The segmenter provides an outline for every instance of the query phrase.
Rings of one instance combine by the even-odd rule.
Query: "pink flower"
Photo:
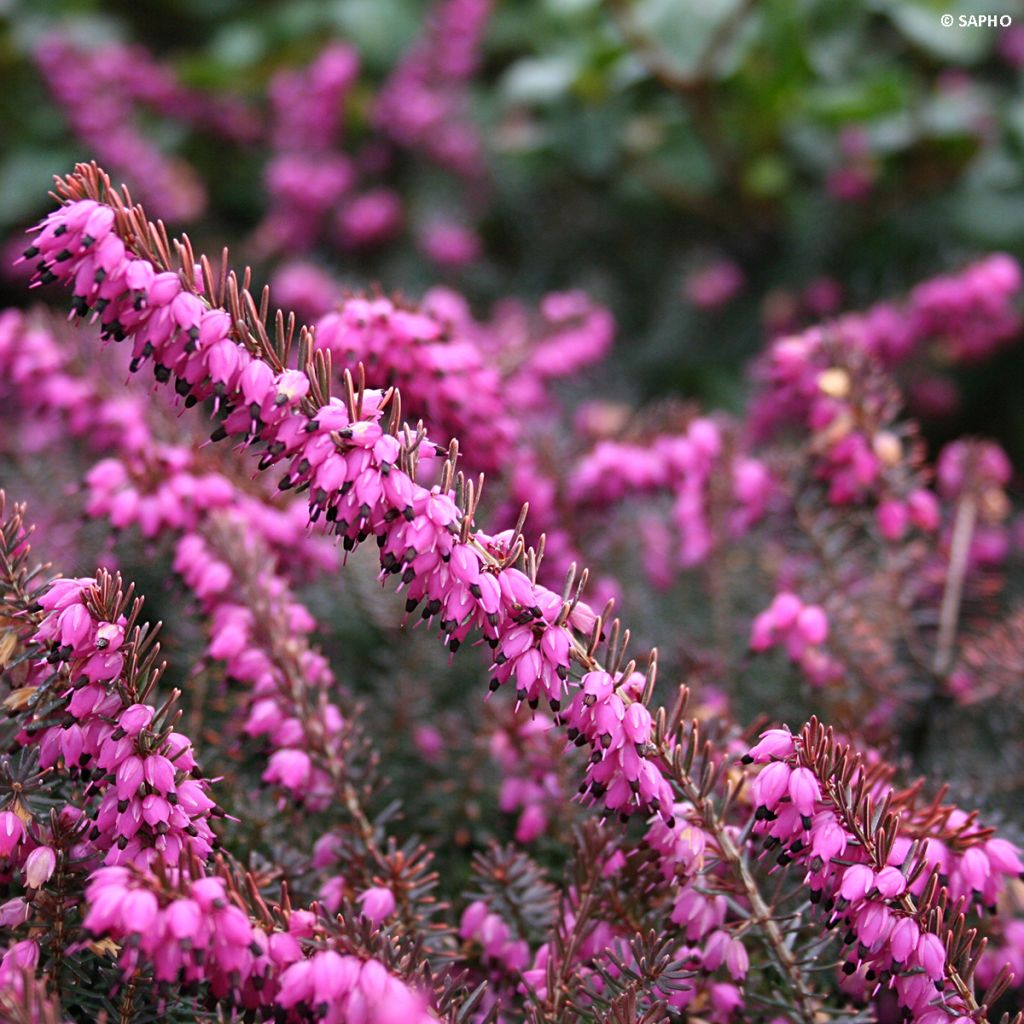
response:
[[[890,936],[890,947],[894,960],[899,964],[905,963],[917,947],[920,937],[920,929],[912,917],[900,917],[894,926]]]
[[[148,931],[157,919],[159,908],[156,896],[151,892],[145,889],[134,889],[125,896],[121,905],[121,919],[124,927],[127,931],[144,934]]]
[[[839,891],[842,898],[849,902],[854,903],[864,900],[874,886],[875,880],[874,872],[867,866],[862,864],[856,864],[848,866],[843,874]]]
[[[26,922],[30,912],[30,905],[22,898],[13,898],[0,905],[0,927],[13,929]]]
[[[944,944],[939,937],[931,933],[923,933],[920,938],[916,948],[915,959],[926,975],[934,981],[938,981],[944,978],[946,962],[946,953]]]
[[[788,791],[794,807],[801,816],[809,818],[813,815],[817,801],[821,798],[820,789],[812,770],[802,767],[796,767],[791,773],[788,784]]]
[[[717,309],[725,305],[741,291],[745,282],[744,274],[738,264],[728,259],[720,259],[688,275],[684,282],[684,295],[698,308],[710,310]]]
[[[796,628],[807,644],[818,645],[824,643],[828,635],[828,622],[825,612],[819,605],[807,605],[800,612],[797,619]]]
[[[56,865],[56,853],[50,846],[40,846],[33,850],[26,859],[24,867],[24,873],[26,885],[31,888],[38,889],[51,877]]]
[[[134,704],[125,709],[118,717],[118,725],[129,736],[136,736],[151,723],[155,712],[154,708],[148,705]]]
[[[12,811],[0,812],[0,856],[8,857],[25,837],[25,828],[21,819]]]
[[[452,221],[441,221],[430,224],[423,233],[421,243],[426,256],[439,266],[457,268],[467,265],[480,257],[482,248],[478,235],[471,229]]]
[[[263,774],[264,781],[275,782],[296,793],[303,791],[309,783],[312,767],[309,756],[303,751],[292,749],[277,750],[271,755],[268,767]]]
[[[782,798],[788,791],[792,770],[787,764],[781,761],[775,761],[768,764],[757,776],[751,786],[751,796],[755,803],[772,810],[778,806]]]
[[[544,833],[548,825],[548,818],[543,808],[537,804],[531,804],[524,809],[517,822],[515,833],[515,838],[517,842],[525,844],[531,843]]]
[[[907,505],[900,501],[891,499],[880,503],[876,515],[880,532],[885,539],[894,542],[901,541],[906,531],[909,517]]]
[[[377,927],[395,912],[396,906],[396,900],[391,890],[380,886],[369,888],[358,896],[358,901],[361,905],[363,914]]]
[[[791,756],[794,752],[794,746],[793,737],[789,730],[784,728],[768,729],[760,735],[759,742],[749,750],[742,760],[746,763],[765,763],[773,759],[784,759]]]

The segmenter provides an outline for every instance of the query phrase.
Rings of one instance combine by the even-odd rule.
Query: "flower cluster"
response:
[[[955,842],[941,842],[934,807],[926,814],[900,813],[898,797],[866,762],[836,749],[832,738],[813,723],[795,737],[786,729],[769,729],[743,760],[765,765],[751,784],[750,798],[757,810],[755,831],[764,838],[764,849],[783,867],[795,862],[804,870],[812,901],[822,907],[824,928],[840,930],[846,951],[843,969],[867,995],[890,985],[909,1019],[928,1022],[946,1020],[945,1014],[971,1016],[958,975],[952,986],[945,937],[928,911],[934,900],[936,879],[941,875],[950,898],[994,903],[1007,878],[1019,875],[1024,864],[1014,844],[973,831],[967,815],[946,809],[941,819]],[[894,815],[877,826],[863,817],[860,798],[849,793],[869,794],[877,806],[894,809]],[[923,847],[913,845],[913,834],[926,836]],[[936,991],[942,1008],[936,1008]]]
[[[473,184],[477,193],[484,176],[481,145],[465,109],[465,81],[475,68],[477,51],[490,8],[489,0],[441,0],[431,17],[425,38],[405,57],[371,104],[372,136],[351,152],[343,148],[347,101],[361,73],[358,52],[348,43],[329,43],[304,70],[281,69],[272,77],[268,89],[271,112],[267,143],[271,153],[264,176],[271,205],[253,237],[256,250],[263,253],[301,253],[327,238],[351,251],[371,250],[397,235],[409,213],[398,193],[384,182],[395,161],[396,149],[415,152]],[[432,215],[418,226],[418,242],[425,256],[437,266],[461,267],[477,258],[481,246],[466,211]]]
[[[673,791],[651,757],[657,751],[653,741],[653,720],[642,699],[646,679],[638,672],[618,681],[608,672],[598,671],[585,674],[564,716],[570,740],[580,746],[589,743],[592,751],[584,786],[593,798],[601,799],[610,810],[622,810],[636,800],[642,805],[659,809],[669,828],[673,822]]]
[[[825,610],[818,604],[806,604],[795,594],[785,591],[777,594],[768,608],[756,616],[752,625],[750,645],[754,652],[763,652],[780,645],[784,646],[789,659],[799,665],[812,685],[822,686],[837,681],[842,674],[841,669],[825,652],[824,645],[828,637],[829,625]]]
[[[346,44],[330,44],[304,70],[282,70],[273,77],[268,88],[271,110],[269,143],[274,153],[265,170],[267,190],[272,203],[257,233],[261,246],[286,251],[300,251],[310,246],[321,234],[323,222],[354,187],[358,174],[352,160],[337,149],[342,139],[344,103],[359,73],[359,58],[354,49]]]
[[[553,730],[555,723],[540,711],[526,718],[516,714],[501,722],[490,736],[489,745],[491,757],[500,768],[502,781],[499,793],[499,808],[503,813],[518,813],[515,833],[516,841],[524,844],[531,843],[548,830],[566,799],[565,789],[559,767],[562,746]]]
[[[478,178],[483,171],[480,141],[464,115],[464,88],[478,61],[478,51],[492,7],[490,0],[439,0],[432,11],[423,35],[403,59],[386,84],[375,106],[375,121],[380,128],[406,148],[421,150],[436,162],[469,179]]]
[[[108,864],[136,864],[145,868],[157,857],[171,864],[190,854],[206,859],[216,842],[209,822],[217,807],[209,795],[209,784],[199,776],[191,742],[184,734],[166,728],[155,706],[144,701],[138,680],[131,675],[140,655],[140,634],[132,633],[117,583],[108,577],[57,580],[38,601],[45,614],[30,641],[46,648],[47,655],[34,664],[31,686],[54,688],[68,716],[66,722],[24,732],[22,742],[38,747],[41,767],[63,764],[65,770],[91,779],[88,788],[93,802],[86,839]],[[58,683],[48,683],[55,665],[59,670]]]
[[[263,902],[246,903],[224,860],[212,858],[214,806],[186,735],[174,730],[173,697],[158,708],[143,701],[157,683],[156,652],[137,622],[141,602],[128,602],[115,578],[58,579],[33,592],[27,589],[30,576],[20,568],[28,551],[18,514],[3,523],[0,550],[7,575],[4,582],[33,627],[21,626],[28,655],[18,688],[5,703],[20,715],[19,744],[37,749],[42,772],[16,789],[12,809],[0,811],[0,863],[20,865],[24,895],[7,901],[0,910],[5,928],[31,926],[36,937],[12,945],[0,964],[0,990],[5,998],[25,992],[23,971],[40,963],[39,934],[49,915],[66,913],[52,892],[40,894],[60,867],[56,883],[63,894],[91,870],[82,892],[82,927],[95,938],[112,938],[121,944],[119,965],[126,977],[147,966],[158,983],[202,984],[213,999],[230,1001],[242,1012],[260,1008],[290,1021],[307,1020],[309,1013],[346,1024],[388,1024],[396,1019],[433,1020],[426,997],[365,951],[355,956],[328,920],[286,905],[274,916]],[[34,794],[43,778],[55,774],[70,783],[71,801],[43,825],[33,820]],[[361,893],[364,915],[376,928],[396,907],[390,892],[378,886]],[[39,844],[35,838],[48,827],[63,850]],[[5,754],[0,769],[6,775],[12,768]]]
[[[795,422],[806,432],[815,475],[827,485],[827,500],[834,505],[897,502],[901,508],[915,507],[915,519],[924,527],[930,524],[920,482],[912,467],[911,439],[905,437],[897,420],[899,400],[879,365],[856,346],[836,341],[825,326],[774,342],[759,370],[765,381],[764,391],[750,411],[749,424],[756,436],[762,436],[784,422]]]
[[[568,497],[580,507],[606,506],[633,495],[666,492],[674,497],[671,518],[678,540],[677,565],[688,568],[705,561],[715,542],[710,517],[710,489],[713,475],[724,468],[731,476],[733,506],[728,511],[728,519],[734,534],[742,533],[762,516],[774,490],[768,468],[758,459],[744,455],[730,459],[724,452],[723,431],[712,419],[696,418],[679,434],[656,436],[646,445],[603,440],[579,460],[568,481]],[[662,537],[656,534],[655,548]]]
[[[987,358],[997,347],[1020,333],[1021,320],[1017,305],[1024,282],[1020,267],[1014,258],[1005,254],[994,254],[956,274],[945,275],[922,282],[911,291],[903,314],[907,317],[906,340],[895,344],[882,338],[866,343],[889,363],[894,359],[906,358],[907,351],[920,345],[923,339],[936,338],[942,347],[944,358],[955,361],[974,361]]]
[[[530,950],[525,940],[514,938],[507,923],[496,913],[490,911],[486,902],[480,899],[468,904],[461,917],[458,937],[464,942],[478,944],[482,958],[504,971],[513,972],[521,971],[529,962]]]
[[[312,755],[323,753],[339,761],[338,738],[345,721],[340,709],[327,696],[336,683],[327,661],[304,641],[317,625],[306,608],[296,600],[285,580],[274,572],[272,561],[241,518],[228,514],[207,525],[207,535],[186,532],[176,545],[173,567],[196,597],[209,624],[208,657],[223,662],[228,677],[246,686],[245,734],[254,737],[265,737],[271,750],[263,779],[280,787],[292,802],[300,800],[313,809],[324,806],[333,793],[332,778],[324,765],[315,763]]]
[[[288,567],[298,574],[336,566],[333,550],[321,539],[308,534],[306,513],[301,503],[273,501],[248,482],[243,470],[208,460],[194,447],[159,440],[170,428],[170,407],[156,402],[141,388],[112,392],[101,369],[83,357],[74,338],[48,317],[9,310],[0,315],[0,372],[12,444],[54,448],[70,436],[85,442],[90,449],[107,454],[84,474],[85,514],[106,520],[116,531],[135,527],[149,541],[167,533],[194,531],[213,513],[233,511],[275,554],[287,553]]]
[[[997,445],[991,442],[955,441],[944,447],[937,460],[936,475],[939,493],[951,504],[957,503],[962,507],[967,500],[976,506],[976,518],[967,559],[969,568],[993,568],[1003,564],[1008,555],[1011,541],[1007,527],[1009,504],[1006,489],[1011,480],[1012,468],[1006,453]]]
[[[859,424],[846,413],[853,386],[848,366],[834,363],[836,353],[843,353],[850,366],[858,366],[851,356],[862,356],[890,370],[928,351],[941,363],[981,360],[1019,333],[1022,326],[1018,307],[1023,281],[1020,267],[1011,256],[995,254],[955,274],[935,278],[918,285],[902,304],[880,303],[863,312],[845,314],[797,334],[776,338],[756,369],[765,386],[764,396],[751,410],[751,424],[761,436],[788,422],[802,422],[822,437],[829,447],[841,446],[842,462],[850,467],[838,501],[872,483],[887,460],[887,449],[875,447],[878,438],[850,431]],[[921,405],[926,405],[925,394],[946,381],[931,374],[915,382],[921,390]]]
[[[422,312],[397,308],[388,298],[346,300],[338,309],[325,315],[316,323],[316,346],[330,352],[337,366],[364,365],[369,385],[376,387],[397,386],[414,414],[422,417],[436,439],[445,442],[455,436],[467,447],[473,464],[486,471],[494,470],[508,458],[517,430],[512,408],[503,393],[502,382],[495,367],[484,362],[478,346],[450,331],[447,324],[431,312],[445,308],[440,295],[432,305],[428,299]]]
[[[318,932],[317,918],[311,911],[292,911],[282,929],[254,923],[221,876],[191,877],[181,872],[175,887],[166,893],[124,867],[108,867],[95,872],[86,891],[90,906],[84,926],[96,935],[109,935],[124,944],[122,960],[127,970],[144,961],[152,964],[157,981],[204,981],[216,999],[230,998],[242,1010],[275,1006],[284,1021],[311,1020],[310,1014],[334,1024],[394,1024],[435,1020],[422,996],[377,961],[325,949],[310,951],[308,943]]]
[[[490,320],[479,323],[473,319],[465,299],[449,289],[433,288],[424,296],[423,308],[449,326],[449,330],[474,342],[487,362],[499,368],[508,405],[520,414],[528,412],[545,419],[550,418],[554,401],[551,386],[554,382],[572,379],[587,368],[601,362],[610,352],[615,331],[614,317],[606,307],[597,303],[584,291],[553,292],[543,297],[535,311],[513,300],[504,300],[496,306]]]

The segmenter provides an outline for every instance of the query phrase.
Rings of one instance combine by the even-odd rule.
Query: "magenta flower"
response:
[[[54,850],[47,846],[39,846],[31,852],[25,860],[24,869],[24,874],[26,885],[34,889],[38,889],[49,880],[56,866],[56,855]]]
[[[11,811],[0,812],[0,856],[9,857],[25,838],[25,827],[18,815]]]
[[[358,896],[358,901],[361,905],[363,915],[372,922],[374,926],[378,926],[395,912],[396,906],[396,900],[391,890],[380,886],[367,889]]]

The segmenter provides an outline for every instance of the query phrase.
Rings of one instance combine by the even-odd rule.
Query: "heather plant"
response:
[[[413,18],[405,1],[241,12],[225,0],[222,28],[195,13],[203,40],[139,45],[124,19],[29,17],[11,34],[92,162],[50,153],[46,169],[72,165],[11,255],[12,307],[0,311],[0,1022],[279,1021],[596,1024],[1024,1021],[1022,643],[1019,433],[997,386],[979,418],[977,389],[1018,365],[1024,283],[1011,223],[966,226],[962,205],[1000,165],[1004,192],[1013,194],[1012,88],[1021,67],[1018,27],[940,38],[907,5],[829,13],[814,5],[724,4],[681,21],[673,4],[435,1]],[[730,376],[697,375],[703,351]],[[39,173],[33,198],[6,225],[45,202]]]
[[[107,565],[90,576],[52,579],[31,566],[23,509],[15,507],[3,530],[9,732],[3,842],[12,893],[3,910],[12,936],[3,964],[9,1012],[34,1020],[40,998],[59,1015],[177,1013],[299,1019],[660,1020],[680,1016],[887,1019],[897,1006],[911,1020],[996,1020],[1014,979],[1017,846],[909,768],[928,762],[929,701],[986,702],[974,688],[979,643],[960,639],[991,615],[1013,554],[1005,456],[992,444],[960,440],[941,455],[933,478],[876,335],[930,340],[929,295],[961,310],[957,345],[1010,335],[1019,274],[1011,260],[921,287],[882,322],[852,315],[775,342],[766,352],[747,422],[658,408],[630,428],[619,410],[587,406],[568,419],[548,383],[606,355],[608,316],[580,295],[550,297],[537,316],[511,309],[479,323],[452,293],[428,294],[421,303],[347,296],[313,328],[271,308],[269,294],[171,237],[91,164],[57,183],[58,208],[39,225],[25,253],[41,281],[68,286],[77,332],[42,312],[6,314],[3,349],[9,431],[82,461],[81,513],[141,542],[174,573],[189,601],[167,617],[175,647],[195,649],[196,668],[168,691],[145,605],[111,568],[126,540],[96,553]],[[310,639],[319,626],[295,588],[331,588],[340,562],[347,576],[368,572],[400,595],[361,608],[370,623],[416,651],[418,621],[454,654],[471,640],[487,654],[491,711],[430,708],[419,660],[409,707],[381,708],[386,690],[360,701]],[[589,600],[590,573],[574,560],[601,520],[647,537],[651,581],[660,589],[707,587],[714,642],[630,656],[630,634],[611,609]],[[742,680],[778,645],[810,686],[789,695],[807,722],[744,731]],[[386,718],[404,731],[426,791],[414,801],[388,775]],[[129,381],[111,412],[115,381],[151,368],[158,395]],[[617,587],[618,559],[597,544],[606,591]],[[214,417],[213,447],[188,436],[196,416]],[[540,487],[540,527],[514,504]],[[411,671],[387,657],[381,679]],[[379,569],[362,551],[373,537]],[[977,290],[983,272],[1000,290]]]

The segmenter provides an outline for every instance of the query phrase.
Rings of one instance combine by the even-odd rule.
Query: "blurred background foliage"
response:
[[[1020,3],[908,0],[503,0],[487,25],[482,67],[471,84],[471,108],[486,148],[487,183],[472,212],[484,244],[482,257],[460,270],[438,271],[407,238],[365,256],[326,249],[316,254],[349,286],[381,285],[416,295],[440,277],[461,288],[480,309],[504,294],[532,298],[556,288],[583,286],[612,307],[620,325],[618,359],[606,385],[632,400],[675,392],[735,408],[742,393],[744,363],[771,329],[809,319],[808,285],[825,286],[832,306],[859,307],[990,249],[1024,255],[1024,13]],[[9,237],[44,210],[43,187],[51,174],[93,155],[76,142],[33,66],[32,49],[54,28],[86,43],[113,39],[144,44],[190,87],[239,97],[260,111],[269,79],[279,68],[307,64],[328,40],[350,40],[362,56],[361,79],[347,99],[346,140],[367,136],[374,93],[416,37],[429,7],[423,0],[149,0],[145,3],[4,0],[0,36],[0,231]],[[232,143],[153,117],[145,133],[196,167],[210,195],[206,213],[188,228],[199,243],[236,239],[235,259],[254,259],[261,274],[273,271],[243,244],[264,208],[264,146]],[[1013,351],[967,380],[961,417],[942,421],[941,436],[974,429],[996,434],[1019,456],[1024,446],[1024,416],[1012,386],[1024,367]],[[393,182],[412,212],[460,208],[464,183],[425,161],[399,160]],[[686,276],[724,259],[741,271],[734,297],[704,307],[686,296]],[[943,14],[1008,14],[1015,28],[942,27]],[[5,300],[21,301],[22,289],[11,284]]]

